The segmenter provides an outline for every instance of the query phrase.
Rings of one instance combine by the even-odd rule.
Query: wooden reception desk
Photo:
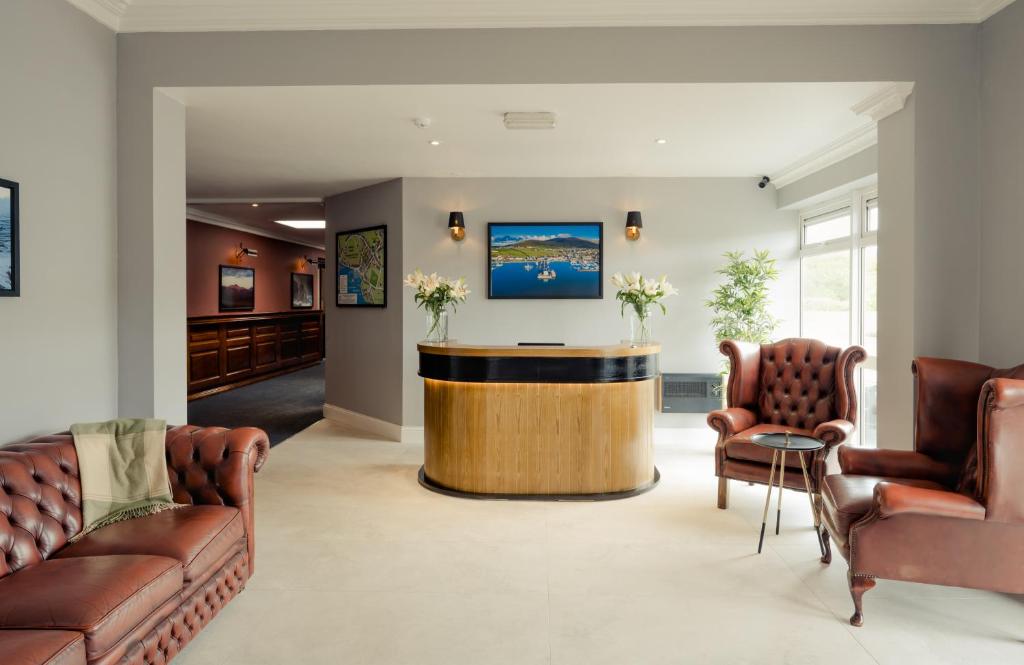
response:
[[[419,375],[424,378],[424,410],[425,462],[419,477],[424,486],[442,492],[482,498],[603,499],[628,497],[652,488],[659,480],[653,457],[653,417],[660,345],[633,347],[625,345],[594,347],[536,346],[485,346],[423,343],[419,345]]]

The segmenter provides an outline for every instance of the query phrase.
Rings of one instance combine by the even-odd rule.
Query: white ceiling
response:
[[[884,82],[851,83],[515,85],[287,87],[177,89],[172,92],[187,105],[188,194],[190,198],[242,198],[322,197],[394,177],[747,177],[774,174],[848,136],[862,136],[873,121],[850,110],[852,106],[888,87]],[[554,111],[559,123],[554,130],[506,130],[501,119],[504,111]],[[431,127],[422,130],[412,123],[418,116],[432,119]]]
[[[764,25],[895,24],[920,23],[978,23],[1014,1],[1012,0],[67,0],[116,30],[124,32],[168,31],[373,29],[604,26]]]
[[[324,238],[324,230],[296,229],[275,223],[279,220],[324,220],[324,208],[322,202],[269,202],[264,200],[233,203],[220,202],[211,204],[192,201],[188,207],[188,217],[193,220],[229,227],[241,226],[253,232],[270,237],[306,244],[323,248]],[[252,203],[259,203],[258,207],[253,207]]]

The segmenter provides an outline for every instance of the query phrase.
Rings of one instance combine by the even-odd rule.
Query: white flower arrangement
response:
[[[645,277],[636,271],[628,275],[617,273],[612,276],[611,280],[613,285],[619,289],[615,297],[621,302],[621,312],[624,316],[626,305],[633,306],[638,318],[644,319],[649,305],[654,304],[658,305],[664,314],[667,310],[661,300],[666,297],[678,294],[678,290],[673,287],[667,280],[667,276],[663,275],[658,279],[651,277]]]
[[[439,276],[436,272],[428,275],[417,269],[414,273],[407,275],[403,281],[404,285],[417,290],[414,297],[418,307],[423,307],[430,315],[430,320],[427,339],[433,341],[445,341],[447,334],[446,325],[442,325],[441,318],[449,306],[455,311],[457,304],[465,302],[470,292],[463,277],[455,280]]]

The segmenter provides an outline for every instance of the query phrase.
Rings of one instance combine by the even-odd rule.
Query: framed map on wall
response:
[[[386,307],[386,225],[370,227],[336,233],[336,304],[340,307],[354,306],[373,307]]]

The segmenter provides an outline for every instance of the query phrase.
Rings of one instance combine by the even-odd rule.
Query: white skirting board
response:
[[[323,411],[324,417],[333,422],[357,431],[375,435],[391,441],[407,443],[423,443],[423,427],[406,427],[359,413],[330,404],[324,404]]]

